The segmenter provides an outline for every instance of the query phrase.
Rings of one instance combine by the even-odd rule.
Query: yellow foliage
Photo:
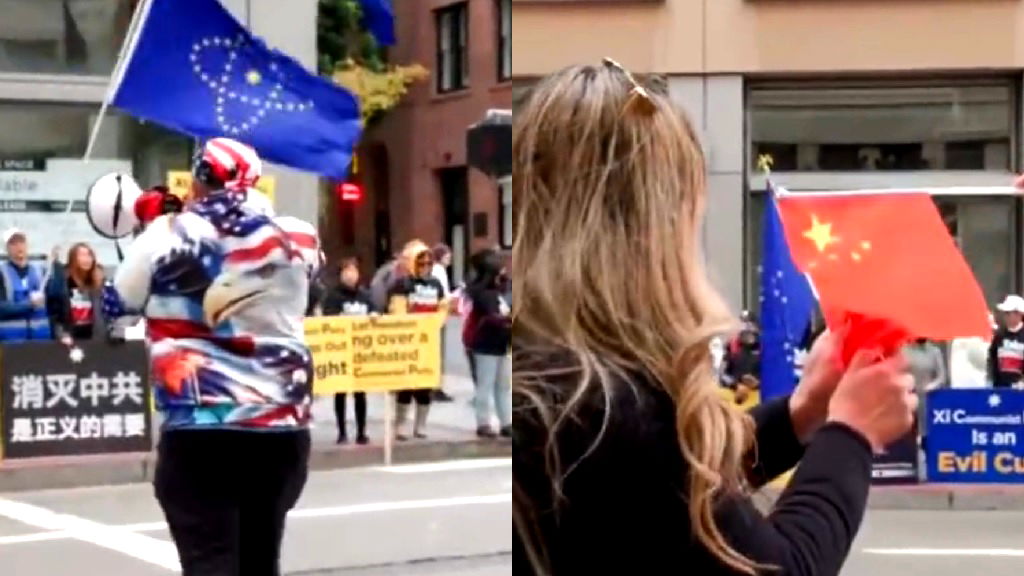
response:
[[[334,80],[355,94],[360,99],[364,124],[381,114],[397,106],[408,91],[410,84],[427,79],[430,75],[429,71],[421,65],[415,64],[408,66],[392,66],[382,72],[375,72],[349,61],[345,66],[334,74]]]

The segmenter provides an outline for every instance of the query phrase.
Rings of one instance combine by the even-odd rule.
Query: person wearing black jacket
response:
[[[67,253],[67,263],[63,265],[55,263],[54,272],[62,281],[59,303],[54,305],[61,307],[64,334],[68,335],[74,340],[90,340],[94,338],[107,337],[107,326],[102,313],[102,292],[104,281],[103,271],[96,259],[95,252],[87,243],[77,243]]]
[[[514,499],[514,563],[524,575],[618,574],[723,576],[741,574],[697,542],[685,495],[692,471],[680,450],[675,401],[659,386],[643,376],[614,382],[608,399],[598,389],[582,398],[570,422],[556,436],[554,447],[565,469],[573,469],[561,482],[557,501],[552,499],[553,479],[546,470],[547,427],[538,412],[517,399],[513,455]],[[908,394],[910,383],[890,384],[902,370],[899,357],[879,364],[866,354],[859,355],[832,396],[827,381],[835,377],[822,361],[837,351],[834,341],[818,344],[810,376],[794,396],[778,399],[752,409],[755,426],[754,446],[746,457],[744,491],[718,490],[714,523],[736,552],[755,562],[779,568],[775,573],[787,576],[834,576],[839,574],[864,515],[871,479],[872,456],[896,430],[909,427],[912,417],[898,397]],[[769,515],[765,518],[747,495],[800,463]],[[896,424],[883,433],[864,418],[871,405],[892,397]],[[551,373],[574,374],[571,365],[555,360],[557,353],[537,363],[517,355],[517,370],[545,369]],[[530,567],[539,549],[546,558],[543,572]],[[817,407],[806,412],[804,395],[818,396]],[[556,377],[546,383],[556,389],[567,382]]]
[[[365,316],[376,313],[370,292],[360,285],[359,261],[354,258],[346,258],[340,265],[339,284],[326,293],[323,303],[323,315],[328,316],[336,315],[353,316]],[[367,408],[367,398],[365,392],[355,392],[354,396],[357,431],[356,442],[361,445],[369,444],[369,439],[366,432]],[[346,420],[347,406],[347,394],[338,392],[333,400],[338,428],[338,444],[348,443]]]
[[[996,307],[1003,315],[1003,324],[994,335],[989,347],[988,374],[994,388],[1012,388],[1021,386],[1024,375],[1024,298],[1017,295],[1010,295]]]
[[[513,375],[513,559],[517,574],[570,575],[580,574],[837,576],[863,518],[870,483],[872,454],[910,431],[917,403],[903,357],[861,348],[845,366],[841,361],[842,335],[826,333],[809,352],[801,381],[792,396],[767,404],[750,416],[722,397],[711,368],[710,341],[737,326],[707,272],[702,239],[707,200],[705,160],[696,131],[660,83],[641,82],[613,60],[567,68],[538,82],[517,112],[512,141],[514,226],[512,339]],[[763,516],[750,500],[750,490],[800,463],[768,517]]]
[[[469,344],[474,360],[476,391],[475,403],[477,423],[477,435],[485,439],[497,436],[491,427],[492,411],[492,401],[500,424],[500,434],[504,437],[511,437],[512,416],[510,403],[511,363],[509,356],[511,333],[511,308],[505,297],[508,284],[507,274],[497,253],[492,253],[480,261],[473,282],[467,290],[471,300],[474,325]]]

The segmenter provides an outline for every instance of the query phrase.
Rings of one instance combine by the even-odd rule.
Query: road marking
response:
[[[1024,549],[967,549],[945,548],[867,548],[862,551],[868,554],[902,556],[961,556],[984,557],[1024,557]]]
[[[376,471],[398,474],[413,474],[471,470],[489,469],[511,467],[512,463],[511,458],[492,458],[490,459],[466,459],[417,464],[403,465],[375,468]]]
[[[410,510],[417,510],[510,503],[512,499],[511,493],[502,493],[489,495],[370,503],[294,510],[289,514],[289,518],[298,519],[337,517],[364,514]],[[72,527],[55,523],[44,524],[29,522],[5,514],[2,503],[6,501],[0,500],[0,515],[48,531],[32,534],[0,537],[0,546],[71,539],[83,540]],[[167,529],[165,522],[149,522],[104,527],[129,535],[139,535],[146,532],[159,532]],[[162,541],[143,536],[141,537],[164,544]],[[46,510],[49,514],[63,518],[63,516]],[[12,502],[11,504],[27,506]]]
[[[121,553],[153,565],[175,572],[181,571],[175,546],[171,543],[126,530],[70,515],[62,514],[40,507],[4,499],[0,499],[0,516],[30,526],[44,530],[62,532],[69,538]]]
[[[483,496],[459,497],[436,499],[372,503],[324,508],[302,509],[293,511],[289,514],[289,518],[313,518],[332,517],[379,512],[428,509],[507,503],[511,503],[512,499],[511,493]]]

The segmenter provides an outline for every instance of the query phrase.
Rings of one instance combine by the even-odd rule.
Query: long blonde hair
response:
[[[603,65],[570,67],[541,80],[515,117],[513,132],[513,199],[515,226],[513,257],[513,393],[517,407],[539,415],[548,438],[544,457],[556,501],[560,496],[561,483],[577,462],[562,462],[555,446],[556,433],[586,398],[604,397],[606,417],[592,451],[607,425],[612,389],[626,374],[645,374],[674,400],[679,446],[689,469],[687,502],[694,536],[714,555],[732,568],[752,574],[758,566],[729,546],[714,521],[714,506],[721,496],[744,489],[743,456],[752,443],[752,422],[720,397],[711,367],[710,339],[735,327],[734,320],[705,272],[700,239],[705,200],[705,169],[703,152],[691,124],[662,91],[640,84],[624,68],[607,59]],[[537,572],[546,573],[547,553],[531,519],[537,516],[529,500],[514,481],[514,520]],[[571,385],[556,392],[564,401],[552,403],[552,380],[566,375],[520,361],[536,349],[559,350],[572,359]]]

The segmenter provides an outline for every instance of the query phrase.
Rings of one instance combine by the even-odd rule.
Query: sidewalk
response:
[[[922,484],[911,486],[899,486],[873,487],[870,492],[868,508],[874,510],[965,511],[1024,511],[1024,485],[960,485]],[[774,484],[760,490],[755,496],[755,502],[763,509],[771,507],[783,488]]]
[[[512,447],[509,441],[481,440],[476,437],[474,414],[470,403],[473,393],[473,385],[459,339],[459,320],[450,321],[447,337],[444,389],[456,399],[450,403],[435,403],[428,419],[428,439],[394,443],[393,464],[485,457],[511,457]],[[153,454],[127,454],[74,457],[46,458],[16,461],[0,461],[0,493],[23,491],[148,482],[152,480],[155,459]],[[352,444],[340,446],[335,443],[337,436],[332,397],[317,398],[314,404],[313,446],[310,465],[312,470],[322,470],[384,465],[384,395],[378,394],[368,398],[368,433],[372,444],[365,446],[354,445],[353,399],[349,399],[349,436]]]

